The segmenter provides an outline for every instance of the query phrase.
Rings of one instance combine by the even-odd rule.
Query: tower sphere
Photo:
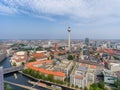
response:
[[[69,26],[68,28],[68,32],[70,32],[71,31]]]

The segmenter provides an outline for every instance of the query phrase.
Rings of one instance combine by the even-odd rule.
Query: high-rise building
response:
[[[3,67],[0,67],[0,90],[4,90],[4,84],[3,71]]]
[[[51,46],[51,41],[49,41],[48,44],[48,46]]]
[[[89,45],[89,38],[85,38],[85,43],[88,47]]]
[[[68,27],[68,50],[70,50],[70,31],[71,33],[70,27]]]

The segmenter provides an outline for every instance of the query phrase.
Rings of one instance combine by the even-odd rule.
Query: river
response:
[[[12,82],[19,84],[25,85],[28,86],[33,86],[31,84],[27,83],[29,79],[30,80],[34,81],[34,80],[23,75],[18,72],[14,72],[17,74],[18,78],[16,79],[15,79],[13,74],[15,73],[9,73],[11,74],[4,75],[4,80]],[[3,66],[3,68],[7,68],[11,67],[10,60],[10,58],[6,58],[6,59],[1,62],[0,61],[0,66]],[[26,90],[26,89],[19,87],[11,85],[14,89],[15,90]],[[37,88],[39,90],[49,90],[47,89],[46,89],[39,87],[36,86],[35,88]]]

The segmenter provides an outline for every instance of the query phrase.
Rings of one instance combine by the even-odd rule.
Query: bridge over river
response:
[[[15,67],[5,68],[3,71],[3,73],[6,74],[12,73],[18,71],[25,69],[24,68],[24,66],[16,66],[18,67],[13,66]]]

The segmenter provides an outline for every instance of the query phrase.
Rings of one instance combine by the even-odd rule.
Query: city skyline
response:
[[[83,39],[87,37],[91,39],[119,39],[120,33],[120,25],[119,27],[120,21],[120,11],[119,13],[120,5],[119,7],[120,1],[118,0],[100,0],[99,2],[95,0],[75,0],[77,1],[71,0],[33,0],[7,0],[3,0],[1,1],[0,2],[0,28],[1,26],[0,35],[0,39],[67,39],[67,30],[68,26],[70,26],[72,31],[71,32],[71,39]]]

